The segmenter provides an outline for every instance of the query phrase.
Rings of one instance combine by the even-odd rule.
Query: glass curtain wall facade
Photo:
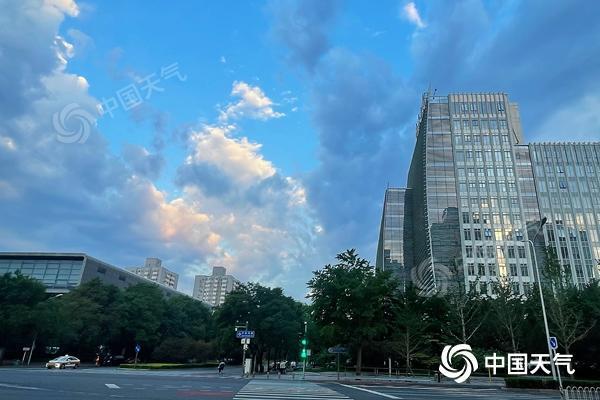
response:
[[[539,226],[539,213],[531,163],[527,146],[522,145],[523,140],[518,105],[509,102],[507,95],[502,93],[472,93],[443,96],[424,95],[417,127],[417,141],[409,173],[408,187],[412,190],[414,202],[412,210],[414,263],[411,278],[425,295],[446,289],[452,282],[463,283],[466,288],[493,296],[495,286],[498,282],[509,285],[515,293],[527,293],[532,289],[533,275],[532,254],[527,243],[529,237],[528,228],[533,233]]]
[[[408,186],[413,192],[412,224],[413,228],[413,265],[411,271],[411,279],[424,295],[432,294],[445,288],[458,275],[462,274],[460,259],[460,236],[458,212],[458,201],[453,152],[450,112],[448,98],[424,94],[417,129],[417,141],[409,172]]]
[[[409,212],[410,208],[410,190],[403,188],[388,188],[385,193],[382,217],[380,228],[376,261],[376,266],[377,270],[390,271],[399,278],[403,286],[406,281],[409,277],[412,256],[411,225],[411,220]]]
[[[574,284],[580,287],[594,279],[600,279],[600,143],[532,143],[529,147],[533,162],[539,205],[541,214],[549,219],[544,228],[544,238],[546,243],[554,248],[564,271]]]

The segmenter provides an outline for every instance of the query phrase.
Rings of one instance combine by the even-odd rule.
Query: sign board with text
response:
[[[236,338],[240,339],[247,338],[254,338],[255,336],[255,331],[247,330],[239,330],[237,331],[236,332]]]

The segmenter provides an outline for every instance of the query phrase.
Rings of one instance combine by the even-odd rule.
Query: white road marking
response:
[[[34,387],[23,386],[19,385],[9,384],[0,383],[0,387],[11,388],[15,389],[32,390],[46,390],[46,389]]]
[[[104,385],[111,389],[120,389],[120,387],[118,385],[110,383],[108,383]]]
[[[342,384],[338,384],[345,387],[354,389],[367,392],[373,394],[381,396],[386,398],[393,399],[401,399],[403,398],[399,397],[383,393],[368,389],[355,386],[348,385]]]

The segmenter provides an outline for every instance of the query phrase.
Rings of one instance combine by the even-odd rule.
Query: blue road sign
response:
[[[141,346],[138,344],[136,344],[135,349],[136,353],[139,353],[141,349]]]
[[[556,350],[558,347],[558,342],[556,337],[550,337],[549,340],[550,347],[554,350]]]
[[[340,354],[347,353],[348,351],[348,349],[340,346],[335,346],[337,347],[332,347],[328,348],[328,353],[333,354]]]
[[[254,338],[255,336],[255,331],[245,330],[239,330],[237,331],[236,332],[236,338],[240,339],[245,338]]]

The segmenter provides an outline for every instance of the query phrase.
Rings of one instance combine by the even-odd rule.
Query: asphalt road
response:
[[[163,371],[133,371],[104,368],[96,369],[60,370],[0,368],[0,400],[53,400],[138,399],[149,400],[195,398],[199,399],[272,400],[330,400],[441,399],[484,399],[488,400],[505,399],[532,399],[536,400],[559,399],[558,393],[553,396],[543,393],[503,390],[494,388],[482,389],[405,384],[400,386],[359,384],[355,383],[341,384],[330,382],[309,382],[294,380],[241,379],[233,370],[226,371],[225,375],[219,376],[212,370],[203,371],[191,370]]]

